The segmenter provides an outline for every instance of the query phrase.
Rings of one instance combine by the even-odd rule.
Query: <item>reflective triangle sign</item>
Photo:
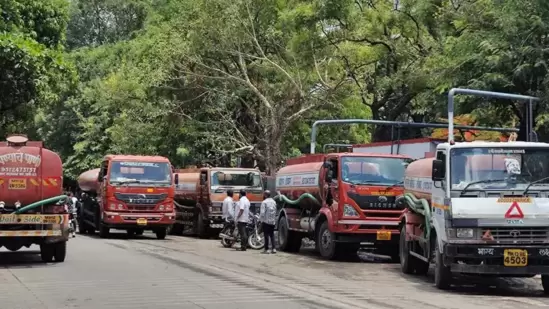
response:
[[[505,215],[505,218],[524,218],[524,215],[518,203],[517,201],[513,202],[511,206],[508,210]]]

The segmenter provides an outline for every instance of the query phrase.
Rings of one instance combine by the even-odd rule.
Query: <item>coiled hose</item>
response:
[[[414,195],[410,193],[405,193],[404,197],[409,208],[415,213],[422,215],[424,218],[425,223],[424,236],[426,240],[430,239],[431,227],[431,216],[432,218],[431,208],[427,200],[423,199],[419,199]]]
[[[279,192],[278,193],[275,197],[273,197],[274,200],[278,200],[283,202],[287,204],[293,205],[297,205],[298,204],[303,200],[307,198],[312,200],[315,202],[320,204],[318,200],[312,195],[308,193],[305,193],[295,200],[292,200],[287,197]]]
[[[20,208],[11,213],[13,214],[21,214],[38,207],[54,203],[56,203],[67,198],[67,195],[60,195],[58,196],[42,200],[28,205]]]

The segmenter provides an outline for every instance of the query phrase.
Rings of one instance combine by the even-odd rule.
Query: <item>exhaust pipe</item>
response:
[[[222,238],[230,240],[234,240],[234,237],[227,235],[223,233],[221,233],[220,232],[219,237]]]

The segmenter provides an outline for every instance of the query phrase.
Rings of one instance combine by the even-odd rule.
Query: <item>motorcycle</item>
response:
[[[259,215],[250,215],[250,219],[246,227],[249,236],[248,239],[248,247],[249,247],[255,250],[258,250],[263,248],[265,244],[261,225],[259,221]],[[241,241],[239,232],[235,225],[233,221],[225,221],[228,223],[226,225],[220,233],[219,236],[221,240],[221,244],[226,248],[230,248],[236,243]]]

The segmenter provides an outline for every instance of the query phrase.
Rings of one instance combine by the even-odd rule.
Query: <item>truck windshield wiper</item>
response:
[[[523,195],[525,195],[528,191],[531,186],[538,183],[549,179],[549,177],[545,177],[540,179],[539,179],[535,181],[529,183],[526,187],[522,194]]]
[[[115,181],[110,181],[116,183],[124,185],[123,184],[137,183],[141,183],[141,181],[136,179],[131,179],[127,180],[123,180]]]
[[[485,180],[481,180],[472,182],[467,184],[462,190],[459,196],[460,198],[464,194],[471,185],[483,183],[486,184],[498,182],[506,181],[506,179],[489,179]]]

